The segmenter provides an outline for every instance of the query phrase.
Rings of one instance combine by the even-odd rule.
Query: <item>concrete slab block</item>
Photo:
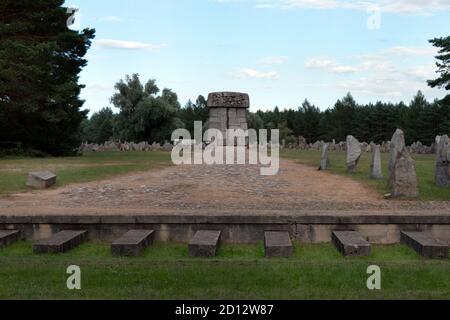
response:
[[[50,238],[38,241],[33,245],[33,251],[38,254],[51,253],[62,253],[70,250],[74,248],[84,242],[87,238],[87,231],[61,231]]]
[[[221,231],[198,231],[194,236],[189,243],[189,255],[193,257],[214,257],[216,254],[220,239]]]
[[[293,246],[288,232],[270,231],[265,232],[265,239],[264,243],[265,249],[265,256],[269,258],[276,257],[288,257],[292,256],[293,252]]]
[[[153,243],[155,231],[153,230],[130,230],[125,234],[121,237],[113,242],[111,246],[111,250],[113,254],[117,255],[126,256],[137,256],[147,247]]]
[[[401,243],[405,244],[413,249],[417,252],[424,257],[428,259],[448,259],[449,255],[449,245],[443,243],[435,239],[430,232],[409,232],[401,231]]]
[[[44,189],[48,188],[52,186],[56,183],[56,180],[57,176],[53,173],[48,171],[45,171],[41,172],[32,172],[28,173],[26,184],[29,187],[39,189]]]
[[[338,250],[345,256],[370,256],[371,252],[371,246],[369,242],[365,240],[359,232],[355,231],[333,231],[332,234],[332,241]]]
[[[20,232],[16,230],[0,230],[0,248],[6,246],[7,246],[19,240],[20,234]]]

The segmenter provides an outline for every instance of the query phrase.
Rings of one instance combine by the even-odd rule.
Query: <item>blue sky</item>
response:
[[[114,92],[113,85],[127,74],[139,73],[142,80],[155,79],[160,88],[171,88],[177,93],[182,104],[202,94],[217,91],[237,91],[250,93],[251,109],[297,108],[306,97],[322,109],[332,107],[337,99],[350,91],[358,102],[395,101],[409,101],[420,88],[429,100],[445,96],[445,91],[426,87],[426,80],[435,77],[435,50],[427,41],[435,37],[448,36],[450,29],[450,0],[374,0],[370,1],[344,0],[132,0],[125,1],[110,0],[67,0],[65,5],[79,7],[78,24],[72,28],[92,27],[97,30],[95,42],[88,54],[89,65],[81,73],[81,80],[86,86],[82,93],[86,108],[94,112],[109,105],[109,99]]]

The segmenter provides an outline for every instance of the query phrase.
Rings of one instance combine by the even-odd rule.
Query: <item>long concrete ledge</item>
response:
[[[182,214],[102,215],[83,215],[65,214],[57,215],[51,214],[42,216],[13,214],[9,215],[0,214],[0,230],[20,230],[25,238],[34,240],[45,239],[62,230],[88,230],[90,239],[106,241],[113,241],[128,231],[134,229],[144,229],[155,230],[155,241],[189,242],[197,230],[222,230],[221,240],[225,243],[261,243],[264,239],[264,231],[287,231],[294,240],[306,243],[314,243],[331,242],[331,235],[333,231],[358,231],[365,239],[374,244],[392,244],[400,242],[400,232],[405,231],[428,231],[437,239],[446,243],[450,244],[450,213],[422,214],[415,212],[410,214],[386,213],[380,214],[364,212],[337,212],[333,214],[329,212],[299,212],[268,215],[244,214],[211,213],[211,215],[186,213]]]
[[[24,224],[51,224],[55,223],[60,224],[126,224],[133,223],[142,224],[153,223],[176,224],[204,223],[217,224],[450,224],[450,213],[431,215],[422,215],[414,214],[410,215],[402,214],[371,214],[352,212],[352,215],[341,215],[339,212],[334,215],[328,214],[323,214],[311,215],[307,214],[287,215],[238,215],[234,214],[230,215],[225,214],[197,215],[186,214],[180,215],[175,214],[151,215],[47,215],[34,216],[36,215],[0,215],[0,224],[11,224],[15,223]]]

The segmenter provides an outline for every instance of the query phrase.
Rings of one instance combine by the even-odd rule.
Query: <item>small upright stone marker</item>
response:
[[[283,257],[287,258],[293,255],[293,246],[288,232],[276,232],[272,231],[270,232],[265,232],[265,255],[267,258],[278,257]]]
[[[154,230],[130,230],[120,238],[113,242],[111,246],[111,250],[113,254],[117,255],[126,256],[137,256],[147,247],[152,244],[154,237]]]
[[[217,248],[219,244],[221,233],[221,231],[198,231],[189,243],[189,255],[192,257],[214,257],[216,254]]]
[[[87,238],[87,231],[61,231],[49,239],[42,240],[37,242],[33,245],[33,251],[38,254],[53,253],[62,253],[70,250],[84,242]]]
[[[361,146],[358,140],[352,136],[348,135],[346,140],[347,150],[347,160],[346,162],[348,171],[351,173],[355,173],[356,171],[357,165],[361,156],[362,150],[361,151]]]
[[[393,136],[389,145],[390,149],[390,155],[388,167],[388,173],[390,177],[391,175],[395,165],[395,163],[399,157],[399,153],[404,149],[405,149],[405,138],[403,130],[397,129]]]
[[[19,240],[19,235],[20,235],[19,231],[15,230],[0,230],[0,248],[6,246],[7,246]]]
[[[365,240],[361,235],[361,234],[355,231],[336,231],[332,233],[332,240],[334,244],[341,253],[345,256],[369,256],[371,253],[371,247],[370,243]]]
[[[412,198],[419,197],[415,162],[408,153],[405,143],[405,139],[403,131],[399,129],[397,129],[392,138],[390,145],[389,176],[389,182],[391,189],[391,194],[395,197],[403,197]]]
[[[440,187],[446,188],[450,187],[450,183],[449,164],[450,166],[449,143],[450,141],[448,135],[443,135],[445,136],[440,137],[439,142],[437,145],[436,154],[436,160],[435,181],[437,186]]]
[[[428,259],[448,259],[449,255],[449,246],[442,243],[433,238],[431,234],[427,232],[401,232],[401,243],[406,244],[417,252],[424,257]]]
[[[375,145],[377,146],[373,146],[372,161],[371,160],[370,173],[370,177],[373,179],[383,179],[382,167],[381,162],[381,156],[380,145]]]
[[[328,155],[329,143],[328,145],[327,143],[323,145],[321,160],[320,164],[319,171],[328,169],[330,165],[330,163]]]
[[[391,174],[390,181],[392,192],[393,197],[399,197],[416,198],[419,194],[418,190],[416,170],[414,161],[408,153],[405,147],[402,152],[398,154],[398,158],[395,163],[394,168]]]
[[[54,173],[46,171],[42,171],[44,172],[32,172],[28,173],[28,175],[26,185],[29,187],[39,189],[44,189],[48,188],[52,186],[56,183],[56,179],[57,177]]]

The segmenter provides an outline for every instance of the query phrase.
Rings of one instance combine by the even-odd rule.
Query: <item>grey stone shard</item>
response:
[[[449,148],[449,141],[450,143],[449,136],[445,135],[439,138],[439,142],[436,149],[436,161],[435,178],[435,182],[438,187],[450,187],[450,180],[449,167],[450,163]]]
[[[405,137],[403,131],[399,129],[397,129],[393,136],[389,145],[390,150],[390,154],[388,168],[388,173],[390,177],[395,164],[395,163],[399,157],[399,153],[402,152],[406,145],[405,144]]]
[[[418,196],[417,176],[416,175],[415,162],[406,150],[406,148],[402,148],[404,149],[399,153],[397,155],[396,161],[394,161],[394,166],[390,178],[390,183],[392,191],[392,195],[395,197],[403,197],[414,198]]]
[[[56,183],[56,179],[57,177],[54,173],[47,171],[44,171],[40,172],[32,172],[28,173],[26,184],[29,187],[39,189],[44,189],[48,188],[52,186]]]
[[[381,162],[381,153],[380,149],[381,149],[380,145],[376,145],[372,146],[373,151],[372,154],[372,158],[370,168],[370,177],[373,179],[383,179],[382,167]]]
[[[173,147],[174,146],[170,143],[166,142],[163,146],[164,147],[162,147],[164,151],[172,151]]]
[[[322,149],[322,153],[319,170],[326,170],[329,168],[330,164],[329,158],[328,156],[329,144],[325,143]]]
[[[348,135],[346,140],[347,150],[347,161],[346,161],[348,172],[352,173],[356,172],[357,165],[362,153],[361,146],[358,140],[352,136]]]

